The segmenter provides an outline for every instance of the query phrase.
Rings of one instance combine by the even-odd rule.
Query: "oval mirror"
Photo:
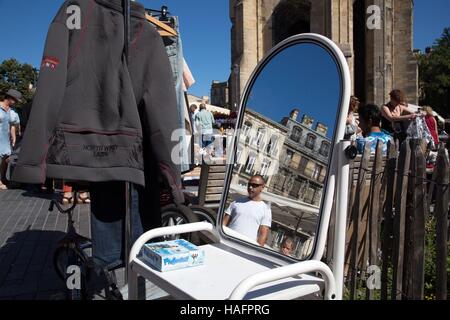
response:
[[[220,221],[224,235],[229,238],[256,246],[266,248],[276,253],[300,260],[308,259],[313,253],[324,205],[324,195],[327,185],[333,149],[337,139],[338,118],[343,109],[343,79],[342,66],[328,46],[310,36],[296,36],[274,48],[265,60],[260,63],[248,84],[242,100],[233,150],[234,164],[229,167],[221,208]]]

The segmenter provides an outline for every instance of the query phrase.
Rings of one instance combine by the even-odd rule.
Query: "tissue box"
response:
[[[183,239],[156,243],[145,244],[142,250],[142,260],[151,266],[162,272],[197,266],[202,265],[204,262],[205,255],[203,250]]]

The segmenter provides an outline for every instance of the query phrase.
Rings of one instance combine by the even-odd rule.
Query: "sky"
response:
[[[318,121],[330,128],[327,135],[330,139],[333,135],[332,129],[335,124],[335,120],[340,100],[340,76],[336,64],[327,51],[314,44],[297,44],[283,50],[269,62],[258,76],[252,87],[246,106],[276,122],[280,122],[284,117],[288,117],[291,111],[295,108],[299,109],[300,113],[297,120],[301,121],[303,115],[306,114],[314,119],[314,130]],[[277,99],[273,99],[275,95]]]
[[[197,96],[210,95],[210,87],[213,80],[227,81],[230,73],[231,58],[230,37],[231,23],[229,17],[229,0],[141,0],[145,7],[158,9],[163,5],[167,5],[172,14],[180,16],[181,33],[183,44],[184,54],[197,82],[189,91]],[[29,63],[36,67],[40,65],[45,40],[48,27],[63,0],[0,0],[0,12],[2,13],[0,33],[0,38],[11,40],[7,45],[4,40],[0,49],[0,61],[13,57],[23,63]],[[435,39],[441,36],[444,27],[450,27],[450,20],[448,16],[450,9],[450,0],[415,0],[414,25],[415,40],[414,47],[423,50],[428,46],[432,45]]]

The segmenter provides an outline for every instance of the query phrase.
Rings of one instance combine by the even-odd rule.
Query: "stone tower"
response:
[[[322,34],[337,43],[347,58],[352,77],[353,92],[363,102],[381,105],[388,101],[389,93],[394,87],[405,91],[410,103],[418,103],[418,71],[417,62],[413,52],[413,0],[230,0],[230,16],[232,23],[232,69],[230,79],[230,96],[232,107],[236,106],[248,80],[257,64],[273,46],[290,36],[300,33],[312,32]],[[367,21],[376,13],[381,19],[378,28],[368,27]],[[374,6],[378,11],[367,11]]]

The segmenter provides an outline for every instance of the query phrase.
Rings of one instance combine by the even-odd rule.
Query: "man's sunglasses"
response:
[[[257,188],[263,186],[264,184],[249,183],[248,182],[248,187]]]

